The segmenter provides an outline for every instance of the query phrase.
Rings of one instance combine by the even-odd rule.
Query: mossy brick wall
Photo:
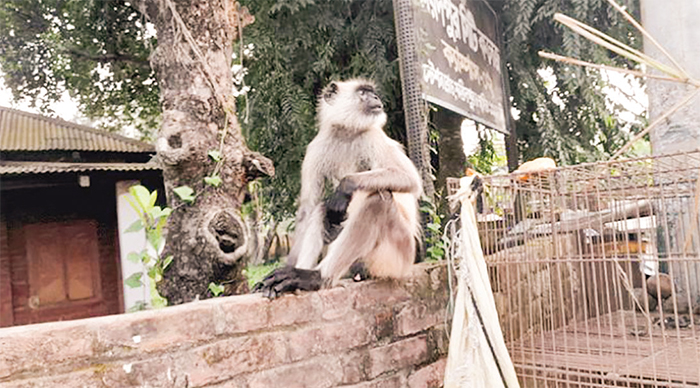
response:
[[[396,387],[427,388],[441,386],[448,342],[445,310],[448,298],[447,271],[443,265],[420,264],[409,281],[398,283],[375,281],[345,283],[340,287],[318,292],[287,295],[272,302],[258,295],[246,295],[201,301],[160,310],[71,321],[0,329],[0,388],[19,387],[189,387],[284,388],[305,387],[392,388]]]

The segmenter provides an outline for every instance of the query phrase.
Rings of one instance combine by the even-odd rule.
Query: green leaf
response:
[[[208,152],[208,156],[213,160],[216,162],[220,162],[222,160],[222,156],[220,152],[217,150],[211,150]]]
[[[163,242],[163,236],[159,233],[153,230],[152,230],[147,233],[147,240],[151,247],[157,252],[159,251]]]
[[[604,122],[606,126],[606,127],[611,128],[615,125],[615,119],[610,115],[605,115],[604,118]]]
[[[441,225],[438,223],[428,223],[426,226],[428,230],[434,233],[439,234],[440,234],[441,230]]]
[[[213,282],[211,282],[208,286],[209,291],[216,297],[220,295],[224,290],[224,286],[220,284],[217,284]]]
[[[222,181],[222,180],[219,175],[215,175],[213,176],[209,176],[204,178],[204,182],[209,185],[214,187],[218,187],[221,185]]]
[[[150,293],[151,297],[151,305],[155,308],[161,308],[167,306],[167,300],[158,293],[155,282],[149,282]]]
[[[135,198],[139,205],[141,210],[148,212],[152,208],[151,201],[151,195],[147,188],[141,185],[136,185],[131,187],[130,187],[129,191],[131,195]]]
[[[137,232],[143,229],[144,227],[143,223],[141,219],[138,219],[129,226],[124,232],[125,233],[130,233]]]
[[[445,253],[444,249],[441,248],[437,246],[430,246],[426,251],[431,258],[438,260],[443,258]]]
[[[156,219],[157,221],[155,228],[156,228],[156,233],[162,233],[162,229],[165,225],[167,222],[168,217],[172,214],[172,209],[168,207],[167,207],[163,209],[162,210],[160,214],[160,218]]]
[[[143,284],[141,280],[142,274],[143,273],[137,272],[130,276],[124,281],[125,285],[126,285],[131,288],[137,288],[142,286]]]
[[[163,218],[164,210],[159,207],[161,206],[154,206],[149,213],[154,220],[159,220],[162,216]]]
[[[157,190],[155,190],[150,194],[149,207],[151,208],[154,206],[157,200]]]
[[[158,266],[154,266],[148,269],[148,276],[156,282],[160,281],[160,272],[157,267]]]
[[[142,263],[145,265],[149,265],[152,260],[152,257],[144,251],[141,256],[140,258]]]
[[[195,199],[194,195],[194,191],[191,187],[187,186],[181,186],[174,189],[173,190],[174,193],[183,201],[187,203],[193,203]]]
[[[134,252],[130,252],[129,254],[128,252],[127,259],[130,261],[134,263],[139,263],[141,260],[141,254]]]
[[[173,255],[170,255],[163,259],[163,262],[162,267],[163,271],[167,269],[172,262],[174,257]]]
[[[161,217],[169,217],[171,215],[172,211],[172,209],[168,207],[166,207],[162,209],[161,213]]]
[[[152,296],[152,298],[151,303],[153,307],[154,308],[159,309],[157,308],[162,308],[167,306],[167,299],[166,299],[158,294],[156,294]]]

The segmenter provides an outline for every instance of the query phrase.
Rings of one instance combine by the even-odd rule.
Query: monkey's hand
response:
[[[346,177],[341,180],[335,191],[326,202],[326,207],[327,211],[337,213],[344,214],[348,206],[353,194],[358,188],[357,184],[353,179]]]
[[[323,283],[320,271],[300,269],[290,266],[285,266],[274,271],[254,287],[253,292],[262,292],[264,296],[270,299],[274,299],[285,293],[293,292],[297,290],[306,291],[315,291],[320,289]]]

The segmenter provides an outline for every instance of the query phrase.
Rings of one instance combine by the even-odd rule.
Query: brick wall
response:
[[[441,386],[448,344],[445,310],[448,294],[445,268],[441,265],[420,264],[410,280],[400,284],[376,281],[353,283],[319,292],[288,295],[272,302],[255,294],[209,300],[153,311],[80,320],[0,329],[0,387],[198,387],[283,388],[306,387],[390,388],[397,387],[426,388]]]

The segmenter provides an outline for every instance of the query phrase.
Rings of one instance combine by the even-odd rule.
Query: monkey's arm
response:
[[[325,211],[321,200],[323,193],[325,177],[318,165],[318,161],[321,156],[316,150],[320,147],[314,147],[312,142],[309,146],[302,167],[302,184],[299,208],[296,218],[296,229],[294,235],[295,242],[287,258],[287,265],[298,268],[309,269],[314,267],[323,248],[323,239]]]
[[[404,153],[400,145],[392,140],[386,139],[387,147],[380,152],[381,157],[378,161],[376,167],[371,170],[349,174],[343,178],[333,194],[325,204],[330,212],[345,212],[354,192],[360,190],[372,192],[385,191],[409,193],[418,198],[422,193],[422,183],[419,173],[411,161]]]
[[[409,172],[394,168],[380,168],[359,173],[350,174],[342,179],[353,182],[350,184],[346,184],[346,187],[352,187],[356,190],[363,190],[372,192],[385,190],[395,192],[400,192],[420,194],[421,189],[420,181]]]
[[[370,191],[379,191],[386,190],[394,192],[401,192],[410,193],[418,197],[422,194],[422,183],[420,175],[410,159],[406,155],[399,144],[392,140],[385,138],[385,146],[381,148],[375,166],[370,170],[347,175],[343,180],[350,180],[356,187],[355,189]]]

